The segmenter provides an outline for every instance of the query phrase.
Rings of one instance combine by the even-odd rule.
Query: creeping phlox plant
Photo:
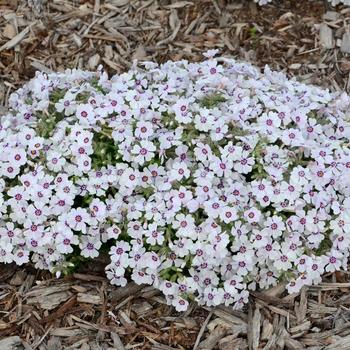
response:
[[[104,71],[88,72],[73,70],[49,75],[41,73],[10,97],[11,112],[0,119],[0,261],[20,265],[31,260],[36,267],[57,273],[69,271],[79,260],[97,257],[100,252],[109,252],[110,261],[105,271],[112,284],[124,286],[129,278],[140,284],[151,284],[163,292],[167,300],[179,310],[185,310],[191,297],[206,305],[231,304],[238,309],[247,302],[249,289],[265,288],[287,280],[289,293],[298,291],[302,286],[320,282],[322,273],[347,268],[350,243],[350,98],[344,94],[333,94],[319,88],[302,84],[266,67],[263,75],[253,66],[224,58],[214,59],[215,51],[209,51],[203,63],[170,62],[160,65],[148,62],[109,79]]]
[[[335,6],[339,4],[350,5],[350,0],[328,0],[328,2],[330,2],[332,6]],[[253,0],[260,5],[265,5],[273,1],[271,0]]]

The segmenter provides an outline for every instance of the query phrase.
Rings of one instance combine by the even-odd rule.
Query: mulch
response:
[[[44,350],[77,349],[87,350],[104,349],[108,350],[147,349],[163,350],[186,349],[202,350],[285,349],[293,350],[310,349],[333,349],[342,350],[349,349],[350,339],[350,285],[348,275],[339,273],[324,276],[324,282],[317,286],[305,288],[298,294],[286,294],[283,283],[264,292],[252,292],[247,306],[241,311],[236,311],[229,307],[222,306],[214,308],[202,307],[193,302],[185,313],[179,313],[169,306],[160,292],[152,287],[130,283],[124,288],[113,287],[104,276],[103,263],[95,263],[65,278],[56,279],[47,272],[38,271],[29,266],[22,268],[11,265],[0,265],[0,349],[37,349]]]
[[[93,70],[101,63],[110,75],[128,70],[134,59],[160,61],[185,59],[195,61],[201,60],[203,51],[216,48],[223,54],[263,67],[267,64],[273,68],[308,84],[316,84],[332,90],[350,91],[350,7],[331,8],[327,1],[305,1],[295,0],[275,1],[261,8],[251,1],[205,0],[180,1],[150,0],[46,0],[0,0],[0,112],[6,110],[9,95],[34,75],[36,70],[48,72],[74,68]],[[38,271],[29,266],[0,265],[0,350],[15,349],[57,350],[62,349],[165,349],[213,349],[228,350],[251,349],[350,349],[350,280],[347,273],[328,274],[320,285],[302,289],[301,294],[287,295],[283,284],[266,291],[251,292],[249,303],[243,311],[235,311],[228,307],[204,308],[192,303],[187,313],[178,313],[165,303],[164,297],[152,288],[131,283],[124,288],[117,288],[110,285],[103,272],[104,263],[98,261],[81,269],[72,275],[58,279],[46,272]]]

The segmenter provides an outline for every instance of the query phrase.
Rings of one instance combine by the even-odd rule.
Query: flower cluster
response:
[[[350,6],[350,0],[328,0],[328,2],[330,2],[332,6],[337,6],[335,5],[343,4],[349,6]],[[273,0],[253,0],[257,3],[262,6],[267,4],[271,2]]]
[[[146,62],[110,79],[104,71],[88,72],[73,70],[48,75],[41,73],[10,97],[11,111],[0,119],[0,262],[22,264],[32,260],[37,268],[59,272],[69,268],[76,257],[94,258],[109,249],[110,261],[105,271],[112,284],[124,286],[130,278],[137,283],[153,285],[164,293],[168,302],[180,310],[186,309],[189,299],[194,298],[201,304],[211,305],[226,304],[239,308],[247,301],[250,290],[272,286],[286,280],[290,292],[298,291],[302,286],[320,282],[322,273],[347,268],[350,243],[350,98],[345,94],[333,94],[319,88],[302,84],[266,67],[263,74],[253,66],[225,58],[214,59],[215,52],[209,51],[203,63],[170,62],[160,65]]]

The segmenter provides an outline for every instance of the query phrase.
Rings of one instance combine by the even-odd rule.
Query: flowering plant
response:
[[[205,305],[232,304],[237,308],[247,302],[249,289],[265,288],[287,280],[289,292],[298,291],[302,286],[320,282],[322,273],[347,268],[350,238],[350,154],[349,147],[350,125],[350,98],[345,94],[333,94],[319,88],[302,84],[266,67],[263,74],[251,65],[224,58],[214,59],[215,51],[209,51],[203,63],[171,62],[159,65],[149,62],[109,79],[106,73],[72,70],[48,75],[40,73],[10,97],[11,111],[0,119],[0,262],[22,264],[32,260],[36,267],[58,273],[68,270],[78,258],[96,258],[103,249],[109,250],[110,264],[105,268],[108,277],[114,285],[126,285],[128,277],[140,284],[150,284],[162,291],[168,301],[179,310],[185,310],[191,297]]]

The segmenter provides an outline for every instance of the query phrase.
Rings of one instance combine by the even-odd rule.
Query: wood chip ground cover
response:
[[[101,63],[111,75],[129,69],[132,59],[162,61],[186,58],[192,61],[201,60],[203,51],[217,47],[222,54],[251,62],[262,67],[267,63],[275,69],[284,71],[302,81],[349,92],[350,64],[348,57],[350,50],[350,8],[342,7],[333,8],[325,1],[276,1],[262,8],[248,1],[199,0],[193,1],[155,1],[103,0],[80,1],[56,0],[48,1],[0,0],[0,112],[6,109],[9,94],[34,75],[35,71],[60,71],[67,67],[76,67],[93,70]],[[350,341],[350,302],[348,273],[338,273],[325,276],[323,284],[305,289],[298,295],[287,295],[282,284],[268,291],[252,293],[248,307],[242,312],[223,307],[213,309],[197,307],[194,303],[186,313],[179,314],[166,304],[162,296],[149,287],[130,284],[124,288],[116,288],[108,284],[103,271],[104,262],[100,261],[81,269],[72,276],[56,279],[47,273],[34,270],[29,266],[21,268],[10,265],[0,265],[0,349],[224,349],[348,349]]]

